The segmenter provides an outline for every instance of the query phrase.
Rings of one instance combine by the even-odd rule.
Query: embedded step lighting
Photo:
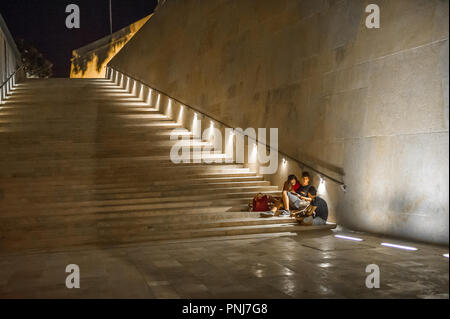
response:
[[[380,245],[393,248],[403,249],[404,250],[415,251],[419,250],[417,248],[413,247],[398,245],[387,243],[383,243]]]
[[[339,235],[335,235],[336,238],[344,239],[348,240],[357,241],[359,242],[364,240],[363,239],[354,237]]]

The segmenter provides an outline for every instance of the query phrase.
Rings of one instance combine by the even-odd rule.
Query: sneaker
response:
[[[291,215],[290,211],[284,210],[278,210],[275,214],[275,216],[282,217],[289,216]]]
[[[273,217],[275,214],[271,211],[267,212],[264,212],[260,213],[260,217],[262,218],[266,218]]]

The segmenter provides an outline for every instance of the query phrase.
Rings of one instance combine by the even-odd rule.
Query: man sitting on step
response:
[[[312,186],[311,183],[311,178],[309,172],[306,172],[306,171],[302,173],[302,177],[300,181],[300,186],[296,191],[298,197],[302,200],[306,201],[311,202],[312,199],[308,197],[309,188]]]
[[[308,197],[312,199],[310,206],[295,215],[296,220],[302,225],[308,226],[317,225],[325,225],[327,221],[328,215],[328,207],[326,201],[317,195],[317,191],[315,187],[311,186],[308,192]]]

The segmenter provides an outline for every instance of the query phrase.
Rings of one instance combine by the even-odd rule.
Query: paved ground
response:
[[[448,258],[443,257],[449,248],[397,241],[365,234],[352,234],[365,240],[361,242],[355,242],[333,237],[341,231],[306,232],[297,236],[278,237],[272,236],[254,237],[229,240],[203,239],[199,241],[137,245],[117,248],[24,255],[0,256],[0,298],[448,298],[449,280]],[[65,269],[67,264],[79,264],[81,276],[81,288],[70,290],[65,287],[66,276]],[[377,289],[367,289],[365,283],[367,274],[365,270],[368,264],[378,264],[381,272],[381,287]],[[408,251],[380,246],[381,241],[418,247],[419,251]]]

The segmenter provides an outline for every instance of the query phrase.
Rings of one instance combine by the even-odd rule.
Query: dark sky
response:
[[[0,11],[12,35],[16,41],[21,38],[38,49],[49,60],[54,64],[53,72],[55,77],[68,77],[70,72],[70,59],[72,55],[72,50],[99,39],[109,34],[109,0],[0,0]],[[113,14],[113,31],[116,31],[152,13],[157,4],[157,0],[112,0]],[[77,4],[80,8],[81,29],[67,29],[65,23],[66,18],[69,14],[65,12],[66,6],[70,4]]]

